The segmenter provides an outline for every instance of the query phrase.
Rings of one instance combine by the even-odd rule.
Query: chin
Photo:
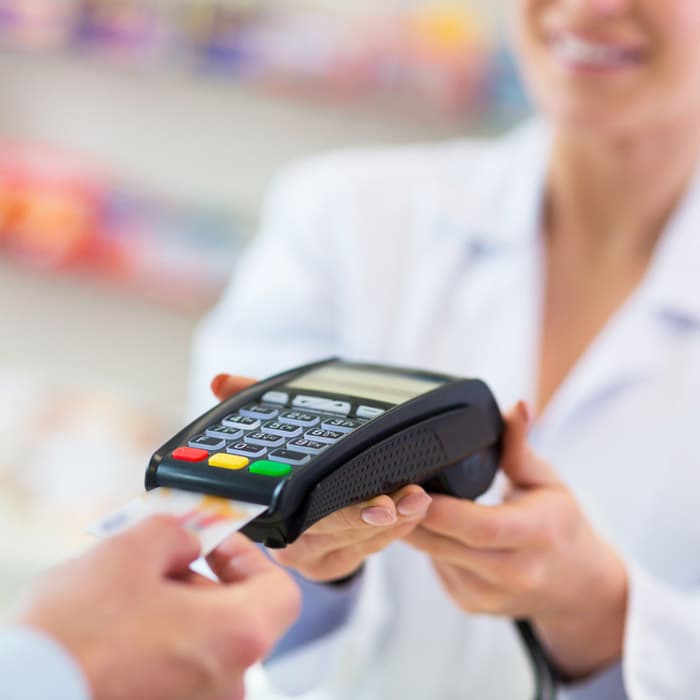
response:
[[[548,119],[557,133],[570,134],[579,137],[598,139],[611,139],[626,138],[644,131],[646,125],[653,131],[653,119],[645,119],[645,110],[628,105],[617,104],[603,100],[572,98],[565,99],[560,95],[546,100],[539,100],[540,110]]]
[[[619,113],[614,115],[593,109],[588,110],[584,109],[567,107],[559,107],[558,109],[545,111],[555,130],[560,133],[569,133],[580,137],[603,138],[619,137],[630,134],[632,126],[628,120],[622,119]]]

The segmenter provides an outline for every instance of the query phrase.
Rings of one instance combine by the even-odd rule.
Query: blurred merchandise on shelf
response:
[[[323,1],[277,0],[0,0],[0,41],[6,46],[25,48],[67,47],[93,55],[148,65],[176,65],[199,73],[224,75],[272,90],[298,92],[345,100],[377,97],[404,100],[415,109],[428,107],[452,114],[524,113],[527,105],[516,73],[503,67],[504,40],[482,2],[453,0],[418,0],[385,6]]]
[[[143,193],[136,189],[116,182],[109,176],[79,159],[53,148],[0,143],[0,253],[38,270],[51,272],[69,270],[126,286],[149,298],[189,311],[202,310],[216,298],[225,284],[244,236],[228,213],[187,208]]]
[[[176,9],[183,3],[176,1],[167,2],[110,0],[82,0],[77,17],[75,41],[78,46],[97,51],[106,56],[119,59],[144,59],[153,58],[166,54],[174,44],[177,38],[177,29],[169,20],[168,9]]]
[[[0,368],[0,437],[5,448],[0,458],[0,526],[4,535],[0,541],[0,613],[36,571],[90,544],[92,540],[84,534],[85,526],[142,491],[144,469],[153,450],[174,427],[151,406],[144,406],[120,396],[113,387],[66,387],[59,383],[49,384],[34,373]],[[37,440],[36,428],[42,426],[41,439]]]
[[[57,48],[69,45],[76,33],[80,7],[80,0],[0,0],[0,33],[5,42],[30,48]]]

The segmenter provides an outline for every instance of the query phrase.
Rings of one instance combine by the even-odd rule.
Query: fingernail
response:
[[[526,423],[529,428],[532,425],[533,419],[533,409],[530,403],[526,401],[520,401],[518,404],[518,409],[522,418]]]
[[[214,377],[211,384],[212,391],[216,394],[220,393],[220,392],[223,387],[223,385],[226,381],[228,375],[224,374],[219,374]]]
[[[425,493],[415,493],[404,497],[398,502],[397,509],[400,514],[404,516],[412,516],[417,515],[426,511],[433,499]]]
[[[396,521],[396,517],[394,513],[386,508],[378,507],[370,507],[363,510],[361,514],[362,520],[369,525],[380,526],[386,526],[392,524]]]
[[[241,537],[240,533],[235,533],[218,545],[213,551],[216,551],[219,556],[225,559],[232,559],[238,556],[242,553],[246,551],[241,542]]]
[[[229,570],[233,569],[238,575],[246,577],[251,576],[259,572],[261,568],[261,561],[257,552],[244,551],[243,553],[239,552],[235,556],[231,557],[227,563],[227,567]]]

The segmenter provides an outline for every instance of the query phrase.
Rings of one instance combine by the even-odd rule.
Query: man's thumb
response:
[[[501,468],[516,488],[527,488],[558,483],[559,479],[547,462],[536,455],[528,443],[528,433],[532,424],[532,410],[526,402],[520,401],[504,415],[505,425],[501,463]]]

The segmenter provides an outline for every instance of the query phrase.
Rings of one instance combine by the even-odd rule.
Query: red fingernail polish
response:
[[[220,392],[227,378],[227,374],[219,374],[214,377],[211,383],[212,390],[216,395]]]
[[[532,407],[529,402],[525,401],[520,401],[518,404],[519,411],[523,419],[529,427],[532,423],[533,419],[533,411]]]

